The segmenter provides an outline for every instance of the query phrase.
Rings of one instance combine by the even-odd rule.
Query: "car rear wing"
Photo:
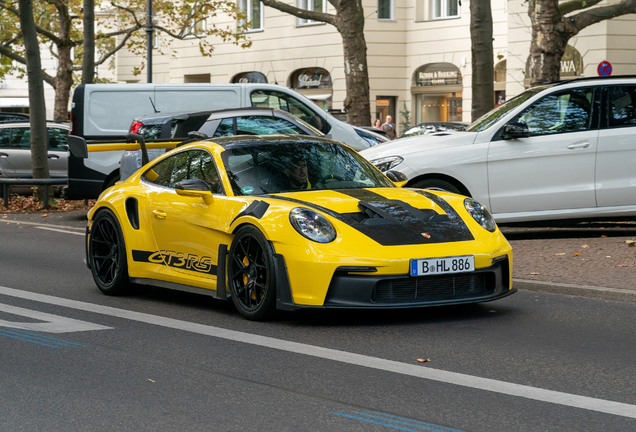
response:
[[[124,151],[128,150],[133,151],[138,150],[142,150],[142,161],[144,165],[148,160],[147,149],[173,149],[185,143],[186,140],[154,140],[146,143],[145,139],[141,136],[136,134],[126,134],[126,140],[113,140],[103,141],[93,140],[87,141],[82,137],[71,135],[68,136],[68,143],[69,149],[72,155],[79,158],[88,158],[88,153],[111,151]]]

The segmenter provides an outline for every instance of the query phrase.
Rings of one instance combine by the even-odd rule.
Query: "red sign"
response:
[[[600,63],[599,64],[597,70],[599,76],[611,76],[612,72],[612,66],[609,62],[605,61],[604,61]]]

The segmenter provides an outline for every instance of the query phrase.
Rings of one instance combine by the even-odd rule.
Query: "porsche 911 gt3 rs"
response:
[[[123,294],[133,284],[145,284],[208,294],[223,300],[231,299],[242,316],[255,320],[269,319],[278,309],[321,308],[405,308],[490,301],[512,294],[512,250],[485,207],[471,198],[443,192],[401,188],[396,172],[392,181],[352,149],[329,139],[297,136],[243,136],[200,141],[182,145],[145,165],[128,179],[104,191],[89,213],[86,244],[88,265],[100,290],[109,295]]]

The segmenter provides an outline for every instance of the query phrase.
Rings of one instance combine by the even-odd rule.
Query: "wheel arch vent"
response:
[[[125,202],[125,206],[128,219],[131,225],[135,230],[139,230],[139,222],[138,201],[135,197],[128,197]]]

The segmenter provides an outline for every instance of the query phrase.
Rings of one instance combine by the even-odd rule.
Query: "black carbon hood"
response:
[[[423,190],[411,190],[429,199],[442,209],[446,214],[438,213],[431,209],[419,209],[402,200],[389,199],[368,189],[342,189],[334,191],[358,200],[358,207],[361,212],[349,213],[338,213],[316,204],[292,198],[273,195],[267,197],[296,203],[319,211],[329,215],[345,223],[383,246],[393,246],[427,244],[466,241],[474,240],[474,237],[462,219],[450,204],[436,195]]]

